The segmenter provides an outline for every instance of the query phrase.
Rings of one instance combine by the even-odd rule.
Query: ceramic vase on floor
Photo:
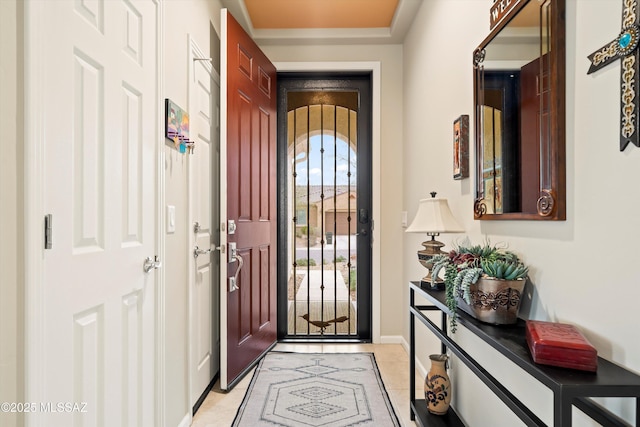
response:
[[[434,354],[429,356],[431,362],[431,366],[426,378],[424,388],[428,411],[433,414],[439,415],[443,415],[447,412],[450,405],[451,397],[451,385],[449,377],[446,370],[446,362],[449,357],[445,354]]]

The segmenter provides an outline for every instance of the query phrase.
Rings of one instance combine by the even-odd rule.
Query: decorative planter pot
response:
[[[506,280],[482,277],[474,284],[470,285],[471,303],[469,304],[463,299],[462,290],[458,289],[456,293],[456,298],[459,308],[473,317],[481,321],[492,324],[511,324],[516,323],[526,279],[512,280]]]
[[[449,377],[447,373],[445,364],[448,358],[447,354],[433,354],[429,356],[431,363],[431,367],[425,379],[425,384],[424,389],[428,412],[438,415],[442,415],[446,414],[449,408],[451,399],[451,385]]]

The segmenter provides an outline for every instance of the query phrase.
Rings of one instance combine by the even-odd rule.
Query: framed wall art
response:
[[[190,150],[193,146],[193,143],[189,139],[189,114],[172,101],[169,99],[165,99],[165,137],[172,142],[175,148],[182,153],[186,152],[188,147]]]
[[[453,122],[453,178],[457,180],[468,178],[469,174],[469,115],[462,115]]]

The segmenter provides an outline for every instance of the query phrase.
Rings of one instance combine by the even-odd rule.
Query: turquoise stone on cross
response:
[[[637,1],[623,0],[622,23],[622,30],[616,39],[599,49],[587,58],[592,62],[587,74],[593,73],[620,59],[622,64],[621,69],[621,95],[620,146],[622,152],[630,142],[640,148],[640,133],[638,129],[638,97],[636,91],[637,79],[640,74],[640,58],[638,53],[639,33],[639,9]]]
[[[619,37],[618,41],[618,45],[623,49],[627,48],[631,42],[632,38],[630,33],[629,32],[625,32]]]

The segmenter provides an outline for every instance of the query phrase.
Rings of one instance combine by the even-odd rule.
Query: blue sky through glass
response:
[[[356,180],[356,154],[344,140],[337,138],[337,144],[334,144],[334,137],[326,135],[322,139],[319,134],[310,138],[310,149],[308,162],[303,153],[299,153],[297,157],[296,170],[297,174],[296,185],[307,185],[307,181],[310,185],[320,185],[324,179],[324,185],[334,185],[334,171],[335,173],[335,183],[338,185],[345,185],[349,183],[349,163],[351,163],[350,171],[351,175],[350,183],[355,186]],[[324,159],[322,159],[321,152],[321,147],[324,147]],[[323,168],[325,173],[321,173]]]

